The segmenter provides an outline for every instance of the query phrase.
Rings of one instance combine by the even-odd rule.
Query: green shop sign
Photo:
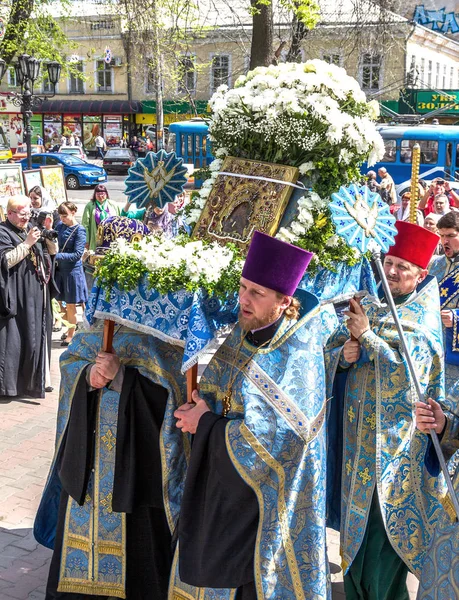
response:
[[[442,108],[445,109],[442,114],[459,114],[459,90],[455,90],[442,93],[427,91],[422,91],[416,92],[416,113],[425,113]]]

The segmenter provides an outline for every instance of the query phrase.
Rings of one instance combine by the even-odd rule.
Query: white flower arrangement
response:
[[[383,141],[373,122],[379,112],[375,101],[367,102],[364,93],[355,79],[349,76],[343,68],[318,60],[310,60],[304,63],[286,63],[274,66],[257,68],[236,81],[234,90],[221,85],[209,101],[213,114],[209,131],[215,154],[219,159],[228,155],[296,166],[300,168],[301,175],[315,173],[317,192],[325,195],[356,178],[359,165],[366,160],[370,166],[384,155]]]
[[[100,261],[97,268],[97,277],[108,290],[116,283],[122,289],[132,289],[146,275],[152,288],[164,293],[185,289],[193,292],[201,288],[222,295],[236,290],[243,264],[237,249],[231,245],[223,247],[216,243],[210,243],[200,240],[190,241],[185,238],[167,239],[151,236],[135,242],[128,242],[121,237],[111,246],[109,252]]]
[[[308,192],[307,194],[298,199],[298,207],[297,216],[288,227],[284,227],[280,228],[276,236],[280,240],[293,244],[306,234],[309,229],[314,225],[314,212],[319,213],[325,210],[328,204],[328,200],[321,198],[316,192]]]

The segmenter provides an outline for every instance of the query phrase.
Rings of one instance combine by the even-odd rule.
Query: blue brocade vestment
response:
[[[232,406],[226,430],[226,448],[234,466],[245,483],[251,487],[258,499],[259,520],[254,562],[254,577],[258,600],[326,600],[329,596],[325,530],[325,427],[326,405],[323,351],[323,325],[317,298],[299,289],[296,294],[303,307],[298,322],[284,318],[269,345],[258,350],[242,338],[242,330],[237,326],[215,355],[205,371],[200,383],[200,393],[214,413],[222,414],[222,400],[228,392],[232,378],[236,375],[232,388]],[[236,589],[197,588],[181,582],[176,569],[169,600],[229,600],[235,597]]]
[[[388,306],[371,297],[365,297],[361,303],[370,321],[370,329],[361,336],[361,356],[352,366],[342,358],[343,343],[351,336],[344,322],[329,339],[326,355],[327,373],[332,379],[339,362],[341,367],[349,368],[343,407],[344,437],[341,506],[341,549],[343,568],[346,572],[359,551],[366,529],[373,495],[377,492],[386,533],[394,549],[410,570],[419,576],[426,551],[430,543],[436,521],[443,512],[440,499],[444,494],[442,482],[428,473],[424,466],[427,437],[416,429],[413,416],[417,398],[392,315]],[[444,398],[443,355],[439,302],[436,280],[429,278],[406,301],[396,307],[423,393],[441,402]]]

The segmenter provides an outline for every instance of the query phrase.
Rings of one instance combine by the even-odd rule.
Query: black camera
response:
[[[41,239],[47,239],[51,241],[56,241],[58,237],[58,233],[56,230],[52,229],[49,230],[45,228],[44,223],[48,216],[53,217],[53,213],[51,212],[35,210],[32,210],[32,213],[30,221],[32,225],[37,227],[40,231],[41,235]]]

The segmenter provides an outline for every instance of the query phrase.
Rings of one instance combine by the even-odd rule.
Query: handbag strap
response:
[[[65,242],[63,247],[60,251],[60,253],[63,253],[67,245],[67,244],[79,227],[79,226],[78,222],[74,227],[73,231],[71,233]]]

